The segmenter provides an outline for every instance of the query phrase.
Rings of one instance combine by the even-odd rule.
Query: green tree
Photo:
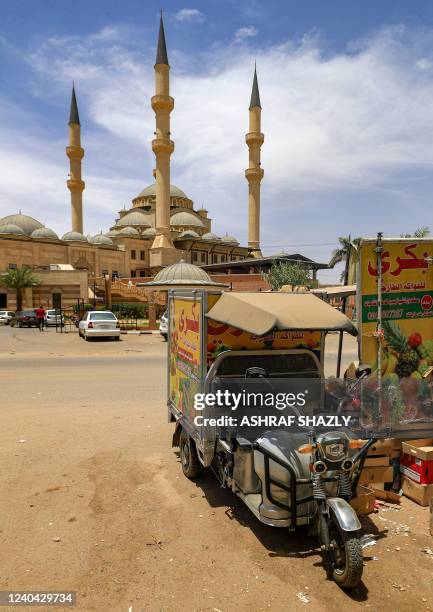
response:
[[[32,270],[27,267],[23,267],[9,270],[2,276],[0,276],[0,285],[16,290],[16,295],[17,311],[22,310],[23,294],[24,289],[36,286],[40,284],[40,280],[34,276]]]
[[[413,234],[405,233],[407,234],[401,234],[401,237],[406,238],[421,238],[430,236],[430,228],[427,226],[421,226],[415,230]]]
[[[288,262],[286,263],[281,262],[273,264],[268,272],[263,274],[263,278],[269,283],[273,290],[279,290],[284,285],[293,285],[310,286],[312,282],[311,273],[307,265],[297,262]]]
[[[361,238],[356,238],[352,240],[350,235],[346,237],[340,237],[338,238],[340,246],[332,252],[331,259],[328,265],[330,268],[334,268],[335,265],[342,262],[346,262],[346,260],[351,250],[352,245],[357,246],[359,245]],[[344,283],[345,271],[343,270],[340,276],[340,281]]]
[[[356,238],[352,240],[350,235],[346,237],[340,237],[338,238],[340,246],[332,252],[331,259],[329,263],[329,267],[332,268],[338,263],[345,262],[348,254],[349,254],[352,244],[356,246],[360,243],[360,238]]]

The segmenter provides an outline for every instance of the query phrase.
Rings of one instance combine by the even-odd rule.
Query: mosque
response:
[[[245,136],[249,152],[249,166],[245,173],[248,184],[248,246],[242,246],[232,235],[217,236],[212,230],[212,221],[205,208],[196,209],[187,194],[170,182],[170,162],[174,147],[170,129],[170,115],[174,107],[174,100],[170,95],[170,70],[163,21],[161,16],[154,72],[155,76],[155,94],[151,100],[156,122],[155,137],[151,145],[155,156],[154,184],[147,187],[134,197],[128,210],[121,210],[109,230],[94,236],[85,235],[83,224],[83,193],[85,186],[82,176],[82,160],[85,153],[81,143],[81,128],[75,87],[72,91],[69,121],[69,144],[66,149],[70,169],[66,187],[70,190],[71,210],[71,227],[61,238],[43,223],[21,212],[0,218],[0,273],[12,268],[27,266],[39,271],[62,270],[82,270],[94,277],[108,275],[112,278],[141,278],[152,277],[163,268],[182,260],[201,266],[229,263],[261,256],[259,232],[260,226],[260,183],[263,177],[259,154],[265,136],[261,132],[261,107],[256,70],[254,74],[249,114],[249,133]],[[7,296],[0,294],[0,307],[6,307]],[[62,293],[62,289],[58,287],[56,293]]]
[[[78,300],[89,300],[89,288],[96,279],[141,279],[131,281],[143,285],[168,266],[184,261],[202,267],[210,273],[220,275],[249,275],[248,284],[245,276],[241,284],[251,290],[254,273],[257,278],[253,289],[257,290],[263,281],[261,274],[277,261],[301,261],[310,266],[315,280],[318,269],[326,268],[328,264],[319,264],[299,254],[291,255],[284,253],[268,257],[262,257],[260,245],[260,187],[264,172],[261,166],[261,148],[265,138],[261,130],[261,105],[256,68],[254,73],[249,110],[249,130],[245,137],[249,155],[249,162],[245,174],[248,186],[248,245],[242,246],[232,235],[217,236],[212,230],[212,221],[205,208],[195,208],[192,199],[170,181],[170,164],[174,146],[170,129],[170,115],[174,107],[174,100],[170,95],[170,70],[163,21],[161,15],[154,71],[155,81],[155,95],[150,99],[155,115],[155,137],[151,142],[155,157],[154,182],[133,198],[129,209],[120,210],[110,229],[94,236],[85,235],[83,224],[83,194],[85,183],[82,178],[82,161],[85,153],[81,143],[81,126],[75,88],[72,88],[69,122],[69,143],[65,150],[69,161],[69,176],[66,184],[70,193],[71,211],[71,227],[61,238],[42,222],[21,212],[0,218],[0,273],[25,266],[32,268],[40,281],[39,287],[27,290],[24,303],[29,308],[40,302],[49,307],[71,306]],[[15,292],[0,286],[0,308],[14,309],[15,305]],[[227,276],[222,282],[234,285]]]

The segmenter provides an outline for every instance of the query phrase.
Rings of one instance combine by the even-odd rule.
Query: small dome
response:
[[[49,228],[43,227],[37,229],[32,232],[31,237],[33,238],[42,239],[46,238],[50,239],[54,239],[58,240],[59,239],[57,234],[51,229]]]
[[[226,233],[225,235],[221,237],[220,241],[226,243],[230,244],[234,244],[239,245],[239,243],[235,237],[231,236]]]
[[[140,235],[139,231],[135,228],[131,227],[125,227],[118,232],[118,236],[121,237],[139,237]]]
[[[21,214],[21,211],[19,214],[9,215],[0,219],[0,226],[9,225],[11,224],[17,226],[22,229],[24,233],[30,236],[34,230],[44,227],[44,225],[35,219],[29,216]]]
[[[71,231],[66,233],[62,236],[62,240],[65,241],[88,242],[88,239],[82,234],[78,232],[74,231]]]
[[[173,215],[170,220],[170,224],[174,226],[189,226],[204,227],[203,223],[199,217],[192,213],[184,211],[178,212]]]
[[[153,283],[178,284],[182,284],[186,285],[193,284],[213,284],[213,282],[207,273],[201,268],[190,263],[180,260],[180,262],[167,267],[158,272],[155,277]]]
[[[140,192],[135,198],[149,197],[156,196],[156,185],[152,184],[147,187]],[[171,184],[170,187],[170,197],[173,197],[189,199],[185,193],[175,185]]]
[[[217,235],[212,232],[207,232],[209,233],[205,233],[202,237],[204,240],[215,241],[219,241],[220,239]]]
[[[15,224],[10,223],[8,224],[0,225],[0,234],[19,235],[26,235],[23,229]]]
[[[193,238],[195,239],[200,238],[199,234],[193,230],[185,230],[187,231],[183,231],[178,237],[179,239],[184,238]]]
[[[116,228],[121,228],[127,226],[150,227],[151,224],[147,215],[140,211],[132,211],[124,215],[120,218],[115,225]]]
[[[92,244],[102,246],[114,246],[114,244],[112,240],[104,234],[100,233],[90,238],[89,241]]]
[[[105,233],[105,236],[109,238],[117,237],[119,234],[119,230],[114,230],[116,229],[112,230],[111,230]]]
[[[148,228],[142,232],[142,237],[145,238],[153,238],[157,233],[156,229],[152,227],[151,227],[149,228]]]

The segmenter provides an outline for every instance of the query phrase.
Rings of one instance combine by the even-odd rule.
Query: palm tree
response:
[[[16,297],[17,311],[22,310],[23,294],[23,289],[36,286],[40,284],[40,280],[34,276],[31,269],[27,267],[23,267],[9,270],[4,275],[0,276],[0,285],[4,286],[11,289],[15,289],[16,293]]]
[[[352,240],[350,235],[347,237],[340,237],[338,238],[340,245],[340,247],[334,250],[332,253],[331,259],[329,263],[329,268],[332,268],[338,263],[345,261],[351,249],[351,244],[356,246],[360,243],[360,238],[356,238]]]

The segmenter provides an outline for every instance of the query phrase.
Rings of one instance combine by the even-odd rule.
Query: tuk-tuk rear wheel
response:
[[[200,464],[194,442],[186,432],[182,430],[180,437],[180,457],[182,469],[185,476],[190,479],[194,479],[198,475],[200,468]]]

